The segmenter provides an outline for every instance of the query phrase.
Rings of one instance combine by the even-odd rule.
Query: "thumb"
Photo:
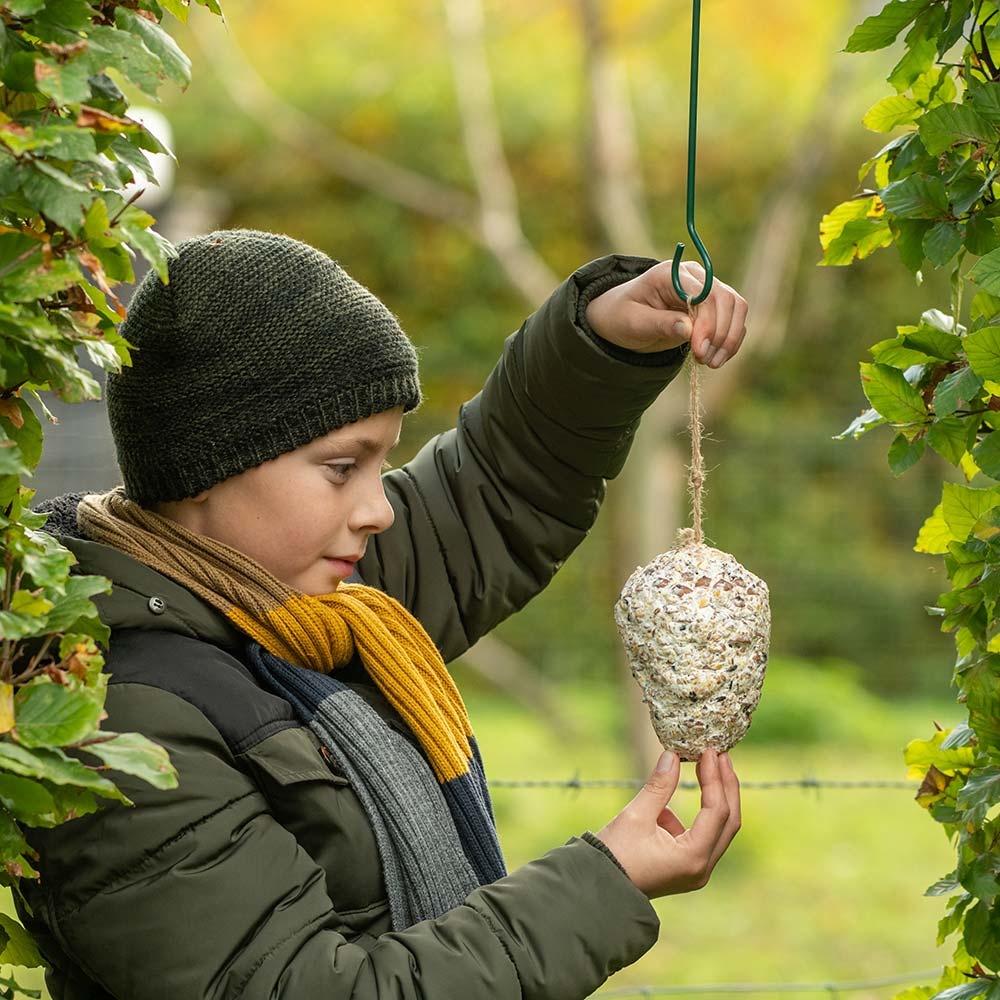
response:
[[[671,310],[663,313],[661,320],[664,335],[680,338],[684,341],[690,341],[692,333],[692,323],[689,313]]]
[[[655,823],[677,788],[680,773],[678,756],[674,753],[667,751],[661,755],[654,770],[632,802],[632,810],[642,818],[647,818]]]

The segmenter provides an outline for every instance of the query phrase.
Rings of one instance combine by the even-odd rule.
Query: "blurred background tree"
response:
[[[286,232],[328,251],[389,304],[420,347],[427,402],[406,425],[403,454],[453,422],[458,405],[479,388],[508,334],[555,283],[584,261],[610,251],[668,256],[683,230],[690,4],[669,0],[414,0],[333,6],[314,0],[229,0],[226,26],[194,16],[177,38],[195,65],[189,91],[163,102],[180,164],[170,199],[156,210],[161,231],[173,240],[215,227],[243,226]],[[914,609],[933,603],[944,582],[908,545],[935,502],[935,470],[913,469],[904,482],[886,476],[883,442],[832,440],[865,405],[854,369],[872,341],[894,335],[892,301],[935,300],[936,274],[919,290],[894,262],[874,259],[862,270],[819,268],[818,220],[828,206],[851,196],[843,181],[886,140],[859,127],[856,113],[884,94],[883,68],[840,52],[853,24],[882,5],[848,0],[815,4],[778,0],[761,7],[720,0],[703,10],[697,223],[721,278],[743,291],[751,305],[750,338],[738,360],[706,378],[709,539],[770,583],[774,618],[773,652],[806,658],[816,671],[847,662],[869,690],[887,696],[947,694],[948,640]],[[675,384],[647,419],[625,474],[609,488],[608,511],[546,593],[467,658],[480,671],[521,677],[531,699],[541,676],[576,684],[604,682],[622,670],[610,609],[628,572],[668,546],[686,517],[684,486],[686,391]],[[108,445],[78,463],[42,461],[39,495],[111,485],[115,476]],[[47,444],[74,432],[67,419],[47,435]]]

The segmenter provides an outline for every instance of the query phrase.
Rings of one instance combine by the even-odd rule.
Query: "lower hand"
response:
[[[717,369],[737,353],[746,335],[747,303],[733,288],[715,278],[709,296],[695,308],[693,322],[686,304],[677,294],[673,286],[670,260],[654,266],[642,274],[601,294],[587,305],[587,322],[597,335],[621,347],[641,353],[662,351],[690,342],[696,361]],[[679,269],[680,281],[689,296],[694,299],[704,286],[705,270],[695,262],[681,262]]]
[[[740,827],[740,798],[739,783],[728,754],[707,750],[698,762],[696,771],[701,791],[701,809],[689,828],[685,828],[668,804],[678,784],[680,769],[676,754],[664,753],[646,784],[629,804],[597,834],[618,860],[633,883],[650,899],[702,888]]]

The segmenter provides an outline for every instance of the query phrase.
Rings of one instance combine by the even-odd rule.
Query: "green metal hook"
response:
[[[713,266],[709,255],[696,230],[694,220],[698,89],[698,68],[700,41],[700,18],[701,0],[693,0],[692,19],[692,38],[689,101],[688,153],[687,174],[687,229],[700,255],[706,274],[704,286],[697,296],[691,299],[680,283],[679,267],[685,247],[683,241],[677,244],[672,264],[672,282],[677,295],[691,306],[697,305],[707,297],[713,284]]]

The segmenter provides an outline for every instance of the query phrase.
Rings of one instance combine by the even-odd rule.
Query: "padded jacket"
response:
[[[114,775],[135,808],[115,804],[51,830],[29,831],[42,879],[26,886],[22,915],[50,964],[49,987],[56,1000],[264,1000],[276,998],[319,1000],[572,1000],[585,997],[612,973],[636,960],[654,943],[659,926],[653,909],[595,837],[583,835],[472,894],[444,916],[392,932],[374,836],[350,784],[330,763],[286,702],[258,688],[244,664],[245,637],[192,593],[109,547],[75,536],[74,505],[57,501],[49,525],[77,555],[81,571],[111,577],[114,591],[98,603],[111,630],[106,729],[141,732],[166,747],[179,775],[179,787],[164,793],[124,775]],[[651,266],[650,260],[613,256],[593,262],[572,275],[510,339],[481,393],[462,407],[456,428],[431,440],[412,461],[384,476],[396,523],[370,541],[358,575],[407,605],[450,661],[542,589],[591,526],[608,480],[620,471],[641,413],[679,370],[684,350],[637,356],[598,340],[582,319],[589,299]],[[410,735],[356,661],[338,673],[394,727]]]

